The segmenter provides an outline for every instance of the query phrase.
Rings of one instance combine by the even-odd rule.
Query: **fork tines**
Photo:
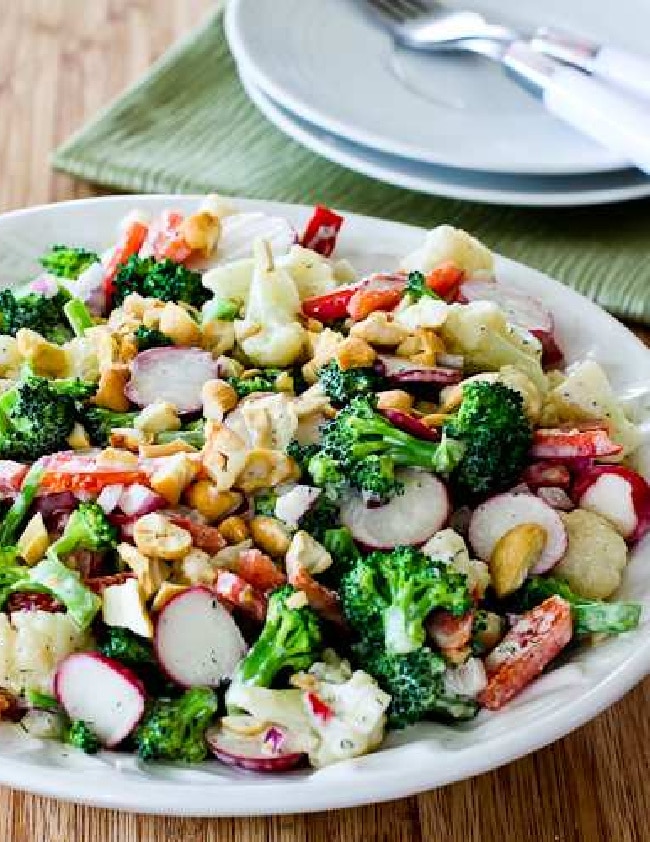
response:
[[[423,0],[364,0],[379,13],[395,22],[399,23],[431,13],[431,7]]]

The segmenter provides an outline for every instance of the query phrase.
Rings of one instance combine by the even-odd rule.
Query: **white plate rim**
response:
[[[249,51],[239,21],[240,12],[246,0],[229,0],[224,13],[225,32],[231,51],[237,62],[245,67],[246,72],[260,89],[283,107],[307,121],[342,137],[366,147],[398,157],[410,158],[424,163],[463,168],[463,163],[437,158],[408,144],[392,143],[385,138],[361,128],[357,125],[324,113],[307,100],[278,83],[264,70],[258,58]],[[486,173],[505,173],[515,175],[572,175],[606,173],[624,169],[630,166],[625,160],[610,153],[612,157],[599,164],[582,164],[578,161],[565,165],[548,163],[541,167],[510,165],[508,169],[492,164],[480,164],[475,161],[467,162],[467,168]]]
[[[430,171],[430,176],[412,175],[399,167],[408,167],[411,162],[400,158],[371,150],[335,135],[303,120],[297,115],[287,111],[264,92],[242,67],[238,67],[240,80],[248,96],[261,113],[281,131],[310,150],[344,167],[389,184],[428,194],[488,204],[524,207],[572,207],[606,205],[650,197],[650,181],[625,187],[612,187],[552,192],[541,192],[495,188],[471,187],[455,183],[452,177],[444,177],[449,168],[440,168],[433,165],[419,165]],[[381,156],[385,164],[371,160],[369,155]],[[479,176],[484,179],[487,174],[480,172]],[[634,177],[638,178],[637,171],[631,171]],[[607,172],[600,177],[607,178]]]
[[[42,747],[34,747],[21,759],[3,757],[0,766],[0,783],[45,795],[108,808],[167,815],[192,816],[243,816],[309,812],[391,800],[480,774],[540,748],[574,730],[619,699],[650,671],[650,635],[640,630],[634,634],[635,645],[630,654],[593,687],[567,706],[539,718],[534,727],[500,734],[449,755],[449,763],[436,766],[421,762],[436,740],[417,740],[406,746],[385,749],[386,763],[376,762],[381,753],[333,767],[307,776],[293,774],[264,777],[243,772],[227,783],[205,783],[210,773],[162,766],[144,780],[130,762],[106,753],[105,758],[79,758],[94,765],[70,771],[61,758],[57,763],[41,755]],[[129,195],[85,199],[15,211],[0,216],[0,238],[5,228],[59,213],[69,221],[76,216],[78,224],[103,205],[115,220],[134,207],[156,210],[171,206],[192,207],[198,196],[147,196]],[[644,345],[617,321],[582,296],[535,270],[498,256],[498,273],[522,276],[529,283],[540,286],[580,308],[581,321],[596,321],[594,335],[610,332],[637,357],[649,354]],[[371,237],[389,245],[421,237],[422,228],[346,213],[348,232],[343,239],[359,243]],[[312,208],[300,205],[235,199],[241,209],[285,215],[298,227],[308,218]],[[650,554],[650,542],[644,545],[644,555]],[[375,761],[364,771],[363,760]],[[4,737],[0,728],[0,756]],[[419,762],[412,763],[411,751]],[[395,762],[402,752],[402,762]],[[336,782],[342,775],[344,784]]]

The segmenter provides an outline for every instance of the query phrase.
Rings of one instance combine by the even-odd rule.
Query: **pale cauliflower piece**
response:
[[[572,590],[580,596],[591,599],[606,599],[612,595],[620,585],[623,571],[627,563],[627,547],[625,541],[605,519],[594,513],[580,509],[560,515],[567,530],[568,546],[565,555],[553,571],[554,576],[566,580]]]
[[[302,353],[308,334],[297,319],[300,309],[300,299],[294,281],[288,273],[275,265],[270,245],[261,240],[255,243],[255,266],[245,318],[237,323],[235,328],[242,350],[255,365],[285,367],[296,361]]]
[[[586,420],[602,420],[607,424],[612,439],[623,447],[623,453],[619,458],[632,452],[640,443],[640,435],[637,427],[626,416],[622,408],[617,401],[606,374],[600,365],[591,359],[574,365],[570,368],[565,379],[548,394],[548,405],[559,421],[572,422]]]
[[[106,625],[125,628],[140,636],[147,638],[153,638],[153,625],[145,604],[142,592],[136,578],[130,578],[123,583],[106,587],[103,592],[102,599],[102,617]]]
[[[160,432],[180,430],[181,424],[176,407],[172,404],[166,401],[158,400],[144,408],[137,416],[134,421],[134,427],[149,436],[154,437]]]
[[[427,274],[444,262],[451,261],[468,274],[472,274],[479,271],[492,273],[494,268],[494,258],[489,249],[477,239],[465,231],[448,225],[440,225],[428,232],[422,245],[414,251],[402,259],[400,268],[406,271],[419,271]]]
[[[100,373],[100,366],[96,343],[93,338],[79,337],[71,340],[63,345],[68,354],[68,368],[67,375],[71,377],[77,377],[85,381],[95,382],[99,379]]]
[[[284,451],[295,435],[298,425],[298,418],[294,405],[294,399],[284,393],[278,393],[260,396],[256,399],[242,401],[239,408],[248,432],[248,438],[252,446],[280,450]]]
[[[467,585],[470,592],[482,598],[490,582],[490,574],[488,565],[483,562],[470,557],[468,549],[462,536],[449,527],[436,533],[421,549],[426,555],[452,565],[457,571],[467,576]]]
[[[231,299],[245,303],[248,301],[254,265],[252,258],[243,258],[212,269],[203,276],[203,285],[212,291],[216,298]],[[209,308],[210,302],[204,305],[204,309]]]
[[[441,335],[451,353],[463,354],[467,368],[477,371],[499,371],[502,367],[511,365],[521,370],[541,392],[546,392],[547,380],[541,366],[541,344],[534,336],[508,323],[502,310],[492,302],[476,301],[465,305],[454,304],[449,307],[446,320],[441,329]]]
[[[394,314],[394,321],[413,332],[421,328],[436,329],[443,325],[447,317],[449,305],[444,302],[425,295],[416,302],[397,309]]]
[[[498,373],[498,381],[504,385],[521,394],[523,401],[524,410],[531,421],[535,422],[539,419],[541,411],[543,397],[539,389],[528,375],[519,368],[513,365],[508,365],[501,367]]]
[[[90,642],[87,633],[79,629],[69,614],[37,611],[16,611],[9,617],[5,614],[0,614],[0,685],[17,694],[31,688],[46,693],[53,693],[53,676],[59,662],[70,653],[87,648]]]
[[[333,561],[332,557],[322,544],[317,541],[307,532],[303,530],[299,530],[294,534],[286,554],[285,565],[288,572],[294,569],[306,569],[312,576],[322,573],[332,565]]]

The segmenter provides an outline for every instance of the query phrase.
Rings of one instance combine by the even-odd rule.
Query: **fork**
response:
[[[650,87],[650,65],[640,58],[607,48],[609,58],[596,66],[588,61],[589,43],[545,30],[537,30],[531,42],[524,40],[514,29],[487,21],[481,14],[468,10],[447,9],[440,3],[423,0],[362,0],[398,43],[421,50],[438,51],[470,51],[500,62],[508,74],[530,91],[539,96],[548,111],[574,128],[627,159],[644,172],[650,174],[650,106],[639,98],[633,97],[595,77],[596,71],[613,82],[614,75],[626,75],[610,69],[615,66],[622,67],[624,63],[612,60],[611,56],[626,56],[626,68],[645,69],[642,79]],[[571,67],[559,60],[572,61],[582,68]],[[591,65],[594,75],[584,72]]]

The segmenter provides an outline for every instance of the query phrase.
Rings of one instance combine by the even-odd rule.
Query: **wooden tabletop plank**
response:
[[[182,842],[367,842],[374,839],[395,842],[516,842],[639,842],[650,839],[650,787],[648,771],[650,764],[650,680],[646,680],[622,701],[580,730],[550,747],[492,773],[430,793],[388,804],[311,815],[229,820],[171,819],[131,815],[68,804],[0,788],[0,842]],[[137,77],[177,38],[191,29],[212,6],[207,0],[5,0],[0,33],[0,210],[98,194],[95,188],[51,171],[47,158],[54,147]]]

